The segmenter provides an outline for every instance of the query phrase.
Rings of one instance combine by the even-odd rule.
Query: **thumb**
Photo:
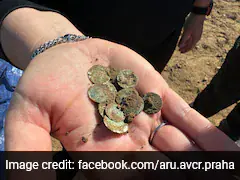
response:
[[[26,100],[21,94],[15,91],[14,95],[11,101],[6,118],[6,128],[5,132],[6,144],[6,150],[9,151],[51,151],[52,147],[51,139],[50,134],[51,126],[47,116],[43,115],[42,111],[31,102]]]

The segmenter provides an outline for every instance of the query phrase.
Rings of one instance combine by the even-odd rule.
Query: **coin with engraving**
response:
[[[102,84],[110,80],[110,78],[107,71],[108,68],[100,65],[95,65],[91,67],[88,72],[88,76],[91,82],[95,84]]]
[[[117,78],[117,82],[120,87],[125,88],[129,88],[134,87],[136,86],[138,82],[138,78],[134,73],[134,72],[128,69],[124,69],[126,70],[122,70],[118,73]]]
[[[131,123],[135,117],[136,115],[133,113],[131,113],[129,114],[128,115],[125,119],[124,122],[127,123]]]
[[[110,80],[113,84],[115,82],[118,74],[119,74],[120,70],[119,70],[115,68],[109,68],[108,72],[109,78],[110,76]]]
[[[123,121],[125,119],[125,115],[124,114],[122,110],[121,112],[121,106],[115,103],[112,103],[108,104],[105,110],[107,116],[112,120],[118,122]]]
[[[105,109],[107,106],[107,104],[105,103],[99,103],[98,105],[98,109],[99,113],[103,118],[105,114]]]
[[[100,103],[106,103],[113,102],[115,101],[115,97],[113,93],[109,90],[108,86],[104,84],[95,84],[88,89],[88,94],[89,98],[95,102]]]
[[[144,102],[142,98],[138,95],[135,94],[131,94],[131,95],[124,98],[123,99],[121,106],[122,104],[122,109],[126,116],[127,116],[132,113],[136,115],[138,115],[144,108]]]
[[[110,130],[115,133],[121,134],[129,132],[128,131],[128,124],[123,121],[117,122],[113,120],[112,120],[106,116],[105,115],[103,121],[106,127]]]
[[[126,97],[131,95],[132,94],[139,95],[136,89],[134,88],[124,88],[126,89],[121,89],[121,90],[117,92],[116,97],[116,102],[119,104],[121,104],[123,99],[126,98]]]
[[[160,111],[162,107],[162,101],[161,97],[157,94],[152,92],[148,92],[150,93],[146,93],[143,97],[144,103],[144,112],[146,112],[148,114],[152,114],[156,113]]]
[[[116,96],[117,92],[117,90],[115,86],[110,82],[109,81],[105,83],[104,84],[108,86],[109,90]]]

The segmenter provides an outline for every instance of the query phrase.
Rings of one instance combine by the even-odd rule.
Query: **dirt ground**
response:
[[[169,86],[181,96],[185,100],[190,103],[194,100],[198,93],[205,88],[212,78],[217,72],[224,60],[228,51],[230,50],[234,43],[236,38],[240,35],[240,0],[215,0],[214,4],[214,8],[210,16],[208,16],[205,22],[202,38],[194,49],[186,54],[182,54],[176,49],[171,59],[162,74],[163,78],[168,82]],[[224,118],[225,118],[234,106],[234,104],[228,108],[209,118],[210,121],[216,125]],[[57,140],[53,139],[53,151],[61,150],[61,146]]]
[[[164,70],[162,75],[172,89],[173,89],[185,100],[190,103],[194,100],[198,93],[202,91],[207,85],[211,80],[223,63],[227,53],[233,45],[236,39],[240,34],[240,1],[232,0],[216,0],[214,4],[214,8],[210,16],[208,16],[205,22],[204,27],[202,38],[194,49],[186,54],[182,54],[176,49],[174,54],[172,58]],[[209,118],[209,120],[216,125],[230,112],[234,105]]]

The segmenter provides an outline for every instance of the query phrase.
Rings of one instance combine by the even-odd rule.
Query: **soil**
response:
[[[165,68],[162,75],[172,89],[176,91],[186,102],[190,103],[194,100],[198,93],[202,91],[207,85],[211,81],[212,77],[216,74],[224,61],[227,53],[233,45],[236,39],[240,34],[240,0],[221,0],[215,1],[213,10],[210,16],[208,16],[205,22],[202,36],[201,40],[197,43],[196,47],[186,54],[181,54],[176,47],[176,49],[171,59]],[[235,105],[232,105],[213,116],[208,119],[215,125],[218,125],[221,120],[225,118]]]
[[[214,7],[212,12],[205,22],[204,27],[203,34],[201,39],[193,50],[185,54],[181,54],[177,47],[171,59],[167,65],[162,73],[163,78],[166,80],[170,87],[180,95],[186,102],[190,103],[194,100],[198,93],[202,91],[207,85],[211,80],[212,78],[217,72],[223,63],[227,53],[233,45],[236,39],[240,34],[240,0],[216,0],[214,3]],[[208,119],[215,125],[218,125],[221,120],[225,118],[235,105],[232,105],[213,116]],[[53,151],[57,151],[61,150],[61,145],[57,140],[53,139]]]

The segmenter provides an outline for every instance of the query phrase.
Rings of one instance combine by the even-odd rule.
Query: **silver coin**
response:
[[[98,105],[98,109],[99,113],[103,118],[105,114],[105,109],[107,106],[107,104],[105,103],[99,103]]]
[[[100,103],[105,103],[114,102],[115,98],[114,94],[110,91],[107,85],[103,84],[96,84],[92,86],[91,86],[88,91],[88,94],[89,98],[95,102]]]
[[[132,88],[124,88],[126,89],[121,89],[121,90],[117,92],[116,97],[116,102],[119,104],[121,104],[123,99],[131,95],[132,94],[139,95],[136,89]]]
[[[124,69],[126,70],[121,70],[117,76],[117,82],[120,87],[125,88],[129,88],[134,87],[136,86],[138,82],[138,78],[134,73],[134,72],[128,69]]]
[[[108,68],[100,65],[95,65],[91,67],[88,72],[88,76],[91,82],[95,84],[101,84],[105,83],[110,80],[110,78],[108,74]]]
[[[115,86],[110,82],[109,81],[105,83],[104,84],[108,86],[109,90],[116,96],[117,92],[117,90]]]
[[[143,97],[144,103],[144,112],[148,114],[152,114],[156,113],[160,111],[162,107],[162,101],[161,97],[157,94],[152,92],[148,92],[150,93],[146,93]]]
[[[104,120],[103,121],[106,127],[110,130],[115,133],[121,134],[129,132],[128,131],[128,124],[123,121],[117,122],[112,120],[106,116],[104,116]]]
[[[123,99],[122,105],[122,109],[126,116],[130,115],[128,114],[133,114],[138,115],[144,108],[144,102],[142,98],[138,95],[134,94],[130,94],[132,95],[126,97],[126,98]]]
[[[121,110],[121,106],[117,104],[113,103],[109,103],[111,104],[108,104],[105,110],[107,116],[112,120],[118,122],[123,121],[125,118],[124,114]]]

